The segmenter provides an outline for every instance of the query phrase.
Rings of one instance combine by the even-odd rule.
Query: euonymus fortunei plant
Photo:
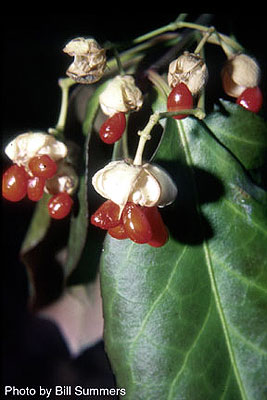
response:
[[[73,58],[65,78],[58,80],[63,96],[57,125],[44,132],[28,132],[19,134],[6,146],[6,154],[13,163],[3,175],[2,191],[4,199],[15,202],[28,198],[36,203],[36,208],[21,250],[21,256],[30,273],[33,292],[33,306],[38,309],[61,295],[66,288],[94,282],[99,271],[103,304],[105,348],[119,389],[124,388],[122,397],[135,400],[224,399],[260,400],[267,397],[267,197],[264,181],[264,168],[266,164],[267,136],[266,122],[260,114],[263,98],[260,86],[260,68],[256,60],[234,39],[208,26],[186,21],[186,15],[182,14],[172,23],[125,43],[99,43],[93,38],[77,37],[65,45],[64,52]],[[226,96],[218,99],[207,113],[208,81],[214,79],[209,72],[208,46],[213,46],[225,56],[219,77]],[[62,273],[62,286],[52,300],[43,281],[48,264]],[[82,92],[87,101],[79,131],[72,131],[70,122],[74,109],[73,105]],[[153,61],[148,57],[153,52]]]

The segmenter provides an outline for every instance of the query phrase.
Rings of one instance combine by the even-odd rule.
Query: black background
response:
[[[143,13],[133,14],[129,11],[124,13],[97,13],[37,15],[2,15],[1,78],[1,128],[2,148],[15,133],[20,133],[30,130],[45,130],[56,123],[60,104],[60,93],[57,83],[58,78],[63,77],[71,59],[61,50],[70,39],[79,36],[93,36],[100,44],[108,40],[116,42],[130,39],[164,25],[174,20],[179,12],[159,13]],[[2,292],[3,372],[4,384],[24,387],[42,384],[46,386],[79,384],[89,387],[113,387],[114,383],[112,374],[105,356],[102,343],[83,353],[78,359],[72,360],[59,333],[54,325],[40,320],[27,313],[28,285],[24,267],[18,259],[18,252],[29,222],[33,209],[29,203],[9,204],[3,200],[2,205],[2,252],[5,256],[2,268]],[[263,71],[261,85],[265,97],[266,90],[266,60],[265,27],[262,15],[237,15],[215,13],[211,23],[221,32],[228,34],[233,33],[239,42],[252,54],[257,58]],[[208,84],[218,98],[221,94],[221,86],[213,80]],[[194,21],[198,15],[189,14],[187,20]],[[8,162],[2,153],[2,166],[7,166]]]

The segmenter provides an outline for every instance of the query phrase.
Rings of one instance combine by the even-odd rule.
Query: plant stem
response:
[[[199,108],[195,108],[193,109],[188,109],[171,112],[156,112],[150,116],[149,120],[147,124],[143,130],[138,132],[138,134],[140,137],[137,149],[133,163],[133,165],[142,165],[142,157],[145,145],[147,141],[151,139],[150,133],[153,127],[157,124],[160,119],[171,117],[182,114],[186,114],[195,116],[199,119],[202,119],[206,116],[203,110]]]
[[[182,114],[192,115],[199,119],[201,119],[205,118],[205,112],[200,108],[196,108],[192,109],[186,109],[177,111],[169,112],[163,112],[159,113],[159,119],[171,117],[176,116]]]
[[[143,130],[138,132],[138,133],[140,137],[137,150],[136,153],[133,163],[133,165],[142,165],[142,157],[145,145],[147,140],[151,139],[150,133],[153,127],[155,126],[159,119],[159,113],[156,112],[150,116],[150,118],[147,124]]]
[[[133,40],[133,44],[141,43],[142,42],[152,38],[166,32],[176,30],[180,23],[186,18],[187,14],[183,13],[184,14],[180,14],[177,19],[173,22],[166,25],[162,27],[152,31],[146,34],[140,36]]]
[[[64,79],[59,79],[58,83],[61,89],[61,95],[62,93],[61,102],[61,106],[58,121],[55,127],[56,128],[50,128],[48,133],[56,135],[61,134],[64,130],[66,121],[68,104],[69,90],[70,87],[76,83],[76,82],[69,78],[62,78]]]
[[[148,33],[144,35],[140,36],[133,40],[132,44],[137,44],[169,31],[173,31],[184,28],[188,28],[203,32],[208,34],[203,37],[204,42],[208,41],[207,42],[220,45],[228,56],[231,52],[230,48],[235,51],[242,51],[242,46],[237,42],[228,36],[217,32],[214,27],[209,27],[199,24],[191,22],[184,21],[186,14],[181,14],[181,20],[178,16],[177,20],[162,27]],[[200,49],[204,43],[200,45],[199,42]],[[197,53],[197,51],[194,52]]]
[[[125,75],[125,72],[123,68],[122,64],[117,48],[114,48],[114,56],[117,64],[118,70],[120,75]]]
[[[206,32],[198,44],[194,52],[195,54],[199,54],[204,45],[207,41],[208,39],[215,30],[215,28],[214,27],[210,27],[208,31],[206,31]]]

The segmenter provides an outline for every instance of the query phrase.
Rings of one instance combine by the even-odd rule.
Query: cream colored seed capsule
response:
[[[66,73],[68,76],[79,83],[87,84],[91,84],[97,82],[103,75],[105,71],[106,65],[106,58],[105,49],[101,48],[94,38],[86,39],[82,37],[79,37],[72,40],[64,47],[63,51],[69,55],[75,57],[73,62],[68,69]]]
[[[141,166],[132,164],[125,161],[115,161],[109,163],[107,166],[100,170],[93,176],[92,183],[96,191],[105,198],[110,200],[119,205],[122,213],[127,201],[131,201],[142,206],[150,207],[155,206],[163,207],[171,203],[175,200],[177,193],[177,188],[167,172],[158,166],[147,163]]]
[[[27,168],[29,160],[34,157],[40,155],[48,155],[53,161],[57,161],[67,156],[67,148],[64,143],[57,140],[52,135],[41,132],[27,132],[19,135],[6,146],[5,151],[6,155],[15,163],[18,165],[21,165]]]
[[[232,97],[237,98],[246,88],[250,87],[254,87],[258,85],[260,77],[260,69],[256,61],[248,55],[242,53],[240,54],[236,54],[231,58],[228,59],[223,68],[221,74],[222,78],[222,82],[225,93]]]
[[[197,95],[205,85],[207,81],[208,77],[208,72],[207,67],[203,59],[199,55],[192,53],[186,51],[180,56],[175,60],[171,62],[169,66],[168,77],[168,83],[171,88],[175,87],[178,83],[184,83],[188,88],[193,95]]]
[[[143,98],[142,93],[136,85],[133,77],[129,75],[120,76],[119,75],[112,79],[109,83],[105,90],[101,94],[99,97],[99,102],[103,113],[111,117],[116,113],[121,112],[126,113],[130,111],[138,111],[142,106],[143,102]]]

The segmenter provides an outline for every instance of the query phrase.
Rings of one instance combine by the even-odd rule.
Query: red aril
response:
[[[261,108],[263,102],[263,98],[262,93],[259,87],[255,87],[251,88],[248,88],[244,90],[238,98],[237,97],[236,103],[248,110],[252,112],[257,113]]]
[[[174,87],[170,93],[167,100],[167,110],[170,112],[193,108],[193,97],[190,91],[187,86],[183,83],[180,83]],[[185,114],[181,114],[176,116],[172,117],[175,119],[182,119],[187,117],[189,115]]]
[[[120,224],[112,228],[108,229],[108,232],[112,237],[120,240],[128,238],[128,237],[123,224],[120,223]]]
[[[34,176],[43,177],[41,178],[49,179],[53,177],[56,173],[57,169],[57,164],[47,155],[41,155],[39,156],[33,157],[29,162],[28,166]]]
[[[142,207],[131,202],[128,202],[125,207],[122,214],[122,219],[126,234],[133,241],[140,244],[149,242],[152,237],[152,232],[150,224],[148,219],[145,214]]]
[[[42,197],[44,192],[45,180],[46,179],[36,176],[32,177],[29,177],[27,185],[27,194],[29,199],[33,201],[39,201]]]
[[[101,205],[91,217],[91,223],[96,226],[102,229],[108,229],[113,228],[119,224],[120,222],[120,207],[116,204],[110,200],[107,200]]]
[[[15,202],[22,200],[26,196],[27,190],[27,180],[28,176],[24,168],[17,165],[13,165],[7,169],[4,173],[2,179],[2,193],[3,197],[10,201]]]
[[[120,112],[115,114],[111,117],[106,120],[102,125],[99,133],[101,140],[107,144],[112,144],[119,140],[121,137],[125,129],[126,125],[126,118],[124,112]]]
[[[157,207],[155,206],[153,207],[144,207],[143,210],[150,224],[152,231],[152,236],[150,240],[148,242],[149,245],[155,247],[160,247],[164,245],[167,241],[168,239],[168,232],[165,225],[163,221],[160,213]]]
[[[55,219],[62,219],[66,217],[70,212],[73,204],[73,201],[69,194],[65,192],[63,192],[55,195],[49,200],[48,205],[48,211],[51,217]]]

